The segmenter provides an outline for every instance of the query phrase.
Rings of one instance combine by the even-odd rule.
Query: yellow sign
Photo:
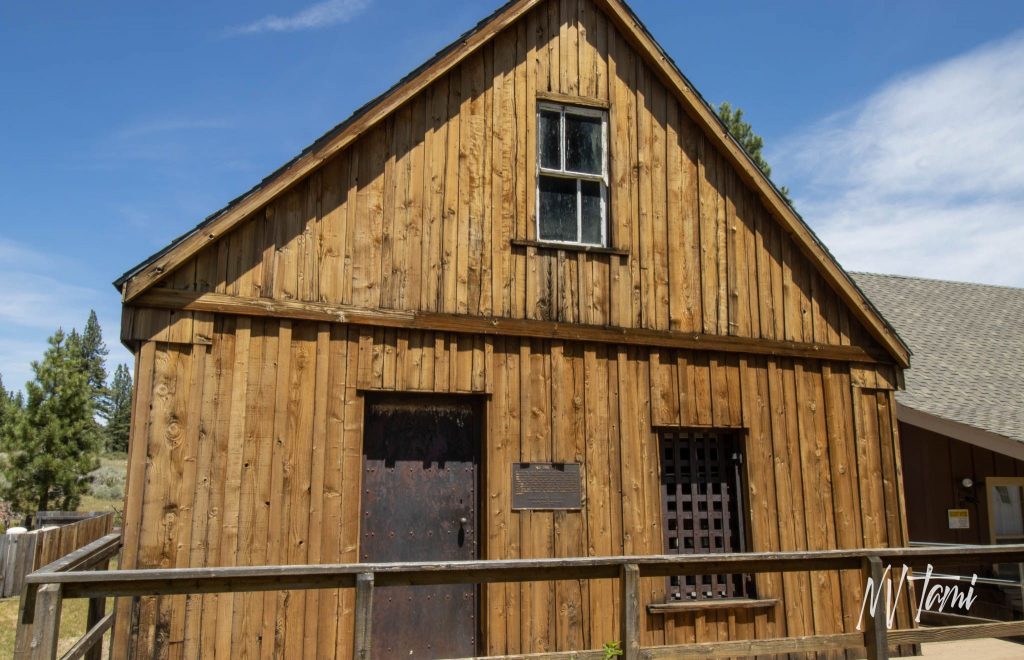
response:
[[[967,509],[947,509],[948,519],[948,525],[949,529],[967,529],[970,527],[969,520],[969,513]]]

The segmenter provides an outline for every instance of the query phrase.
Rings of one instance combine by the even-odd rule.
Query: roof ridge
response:
[[[966,286],[1005,289],[1024,292],[1024,287],[1020,287],[1009,285],[965,281],[940,278],[915,276],[909,275],[885,273],[878,273],[863,271],[850,270],[849,273],[854,276],[858,276],[881,277],[895,279],[940,283]]]

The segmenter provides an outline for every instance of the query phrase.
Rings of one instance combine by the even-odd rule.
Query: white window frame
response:
[[[537,131],[535,199],[535,229],[538,242],[579,246],[608,247],[608,171],[609,167],[608,144],[608,114],[606,110],[547,102],[539,102],[537,106]],[[576,180],[577,241],[570,241],[541,238],[541,194],[540,185],[541,175],[572,180]],[[571,171],[566,169],[565,115],[599,118],[601,122],[602,172],[598,174]],[[581,184],[583,180],[598,182],[601,186],[601,236],[600,243],[582,242],[582,205]],[[559,112],[560,156],[560,169],[542,167],[542,137],[539,129],[542,111]]]

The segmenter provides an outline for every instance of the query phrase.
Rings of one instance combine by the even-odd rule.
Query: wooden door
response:
[[[480,437],[480,423],[475,404],[463,400],[430,396],[398,396],[369,400],[364,433],[364,466],[361,517],[360,557],[362,562],[411,562],[472,560],[477,558],[477,489]],[[379,587],[374,594],[372,625],[373,658],[426,658],[475,656],[477,651],[477,589],[475,585]]]

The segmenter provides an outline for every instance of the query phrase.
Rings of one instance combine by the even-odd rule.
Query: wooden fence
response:
[[[887,630],[884,593],[873,616],[866,615],[864,632],[649,647],[641,647],[640,578],[652,576],[821,571],[858,569],[876,585],[881,583],[885,564],[918,569],[975,563],[1024,562],[1024,545],[865,549],[806,552],[638,556],[417,563],[354,564],[100,571],[86,569],[105,563],[120,547],[120,536],[113,533],[28,576],[19,623],[19,657],[55,659],[63,598],[92,598],[87,632],[63,659],[98,657],[100,640],[113,623],[113,612],[104,615],[102,607],[104,597],[347,588],[355,588],[353,655],[359,660],[372,659],[371,630],[374,589],[379,586],[470,584],[619,578],[621,600],[620,637],[624,660],[652,660],[664,658],[753,656],[865,648],[869,659],[888,658],[892,647],[939,641],[1024,635],[1024,621]],[[547,660],[603,659],[602,650],[579,650],[529,655]]]
[[[78,514],[79,521],[47,529],[39,529],[21,534],[0,534],[0,599],[19,595],[24,587],[24,577],[39,568],[111,532],[114,524],[114,513]]]
[[[33,519],[33,529],[39,529],[46,526],[60,526],[73,523],[99,515],[106,515],[102,513],[52,510],[50,511],[40,511],[34,514]]]

